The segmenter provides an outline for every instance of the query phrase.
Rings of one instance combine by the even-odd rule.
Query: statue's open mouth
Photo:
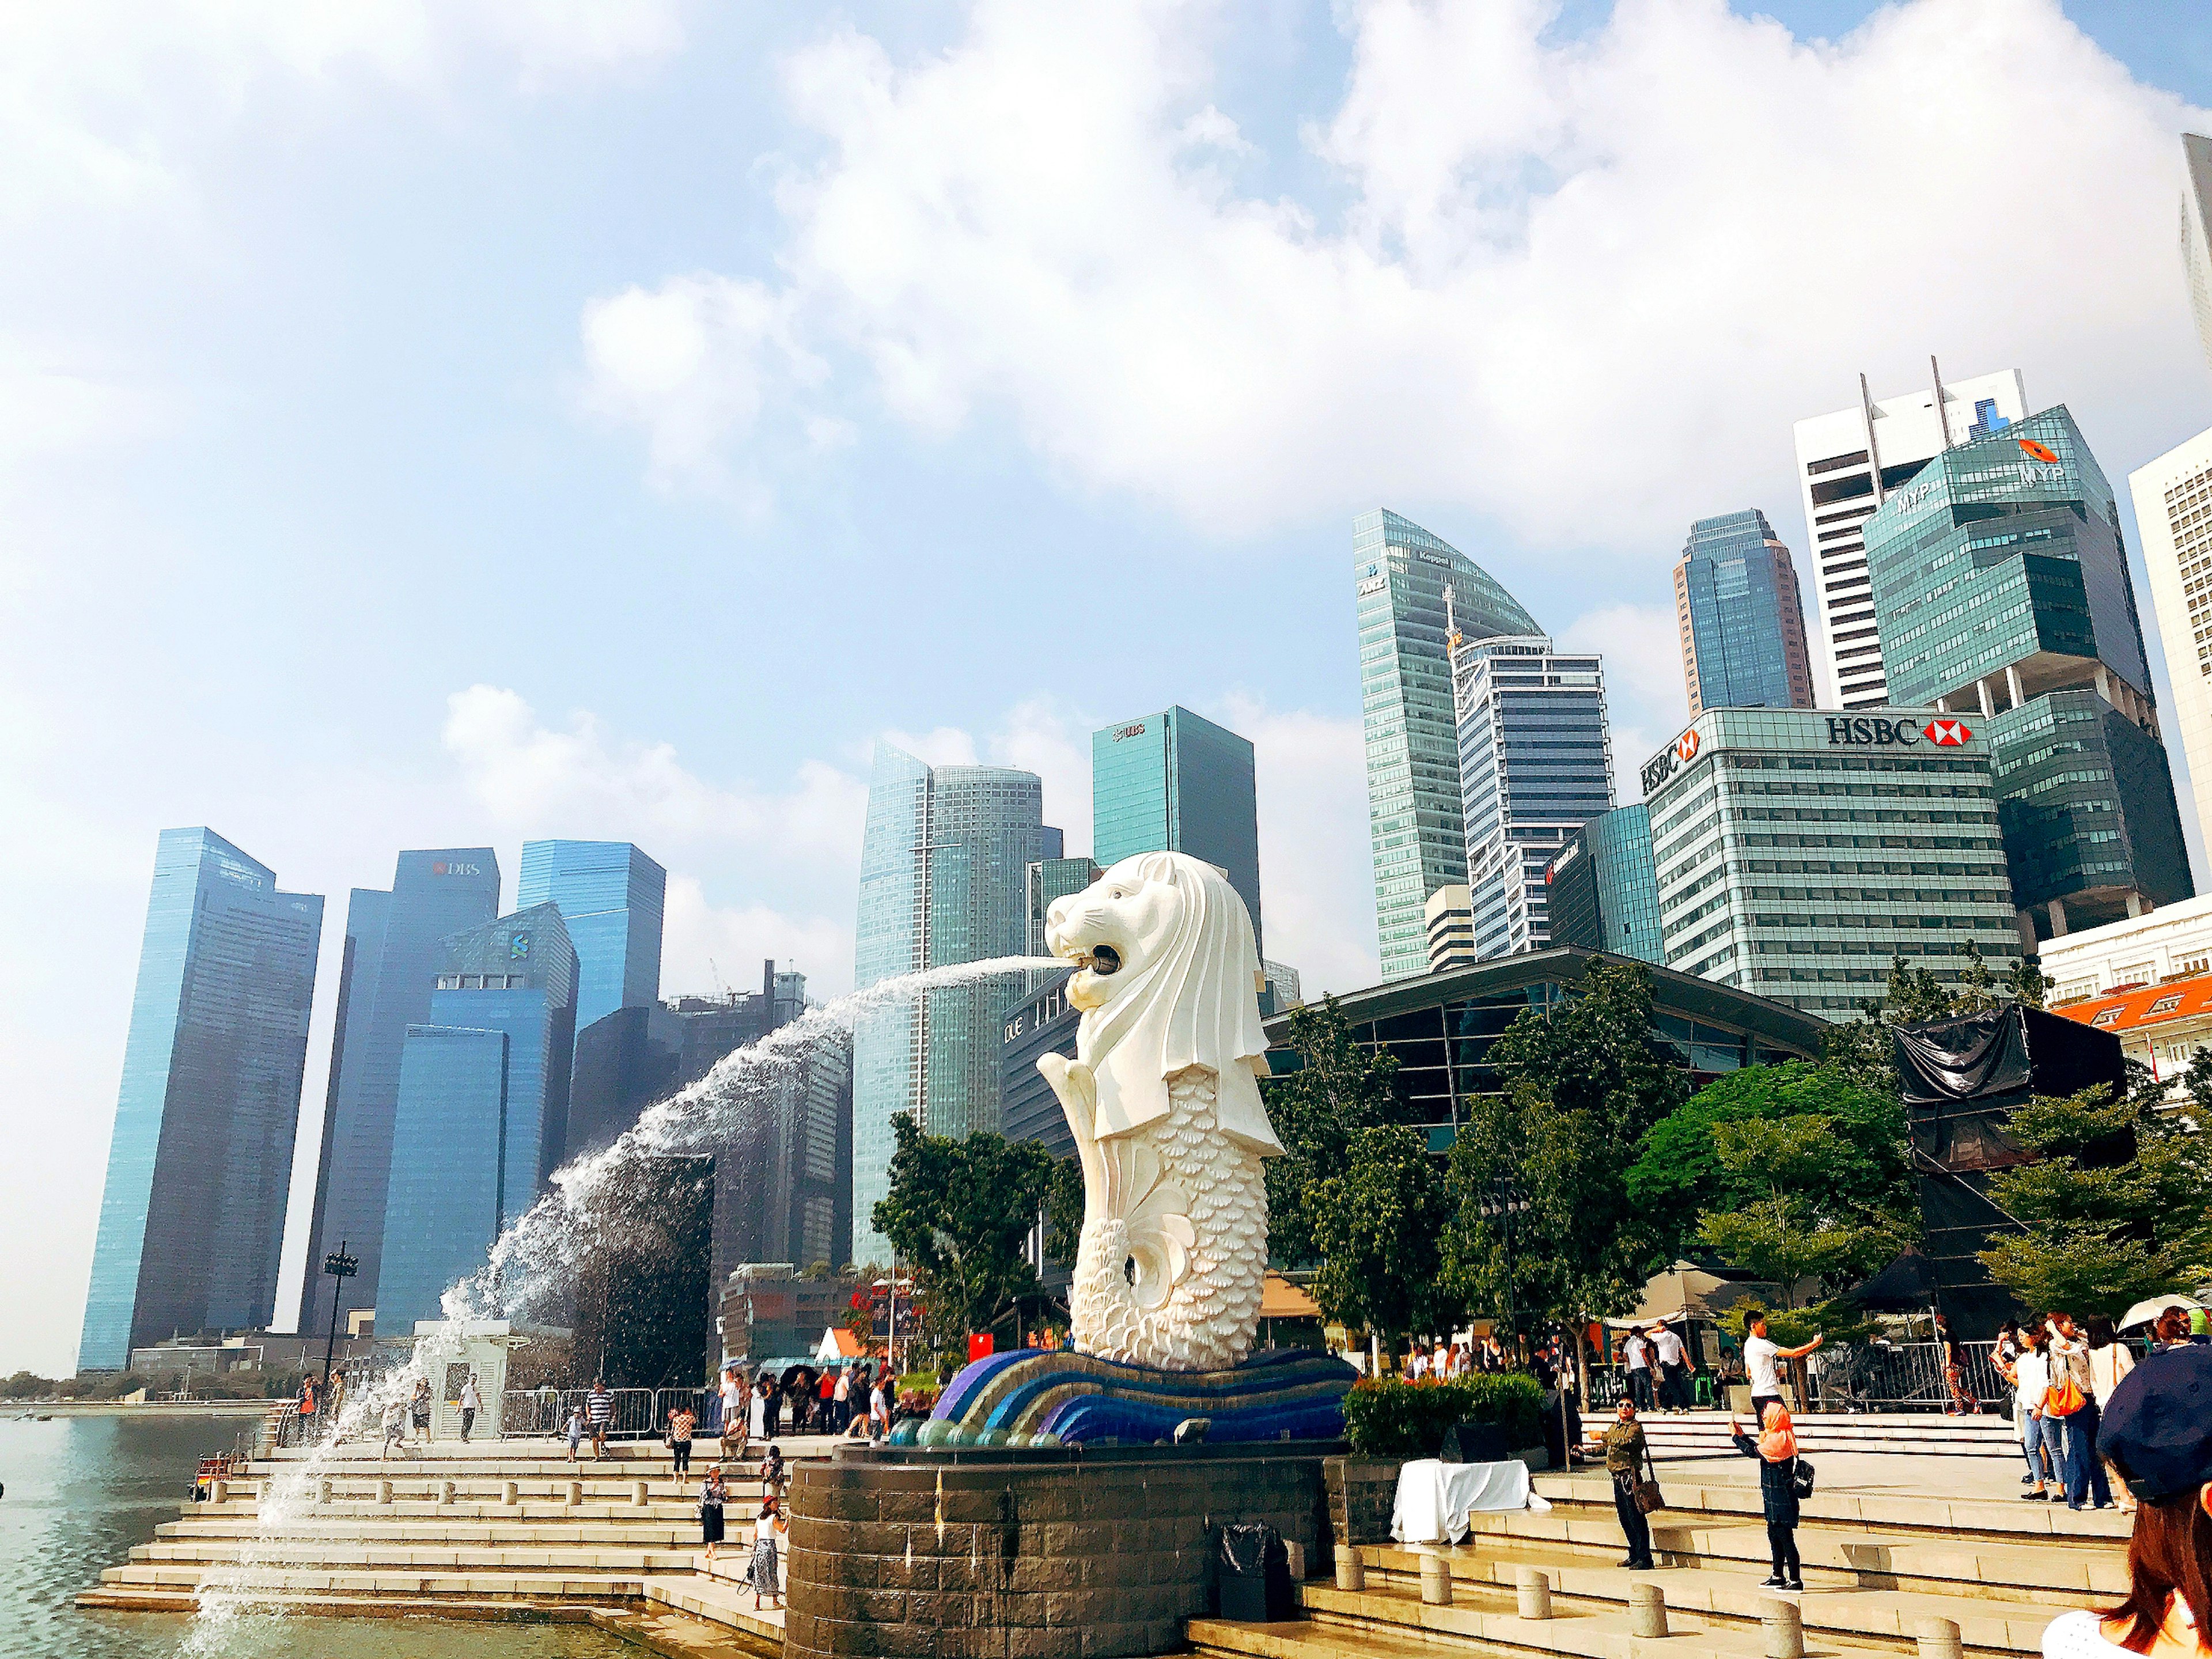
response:
[[[1119,971],[1122,964],[1120,954],[1113,946],[1099,944],[1078,960],[1079,965],[1100,976],[1109,976]]]

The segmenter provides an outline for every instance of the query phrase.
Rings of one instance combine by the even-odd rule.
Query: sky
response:
[[[684,0],[35,0],[0,19],[0,854],[15,873],[0,929],[0,1371],[72,1365],[157,831],[204,823],[329,903],[280,1309],[297,1287],[348,888],[388,885],[399,848],[491,844],[513,888],[526,836],[635,839],[671,871],[665,994],[750,981],[771,955],[830,996],[848,987],[861,810],[872,744],[1035,769],[1072,853],[1089,845],[1089,731],[1179,701],[1255,740],[1268,942],[1316,992],[1375,975],[1349,538],[1354,515],[1388,504],[1481,562],[1565,641],[1606,653],[1617,771],[1628,778],[1685,717],[1669,578],[1690,519],[1757,505],[1806,564],[1790,423],[1926,380],[2020,368],[2033,407],[2068,403],[2113,483],[2212,422],[2212,380],[2189,326],[2176,248],[2180,131],[2212,121],[2212,23],[2194,1],[1930,0],[1733,8],[1717,0],[1249,0],[1249,3],[704,5]]]

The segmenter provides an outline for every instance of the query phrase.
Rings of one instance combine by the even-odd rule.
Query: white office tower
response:
[[[1891,492],[1909,481],[1926,461],[1946,449],[1986,436],[2028,415],[2021,374],[2015,369],[1946,384],[1931,358],[1929,387],[1877,402],[1870,397],[1863,374],[1857,405],[1796,422],[1795,434],[1821,639],[1818,652],[1820,705],[1844,708],[1881,707],[1888,701],[1887,680],[1874,611],[1861,526]]]
[[[1472,922],[1472,896],[1468,885],[1457,884],[1440,887],[1428,897],[1425,908],[1431,972],[1442,972],[1473,966],[1479,961],[1474,951]]]
[[[2212,218],[2212,138],[2186,133],[2182,137],[2186,175],[2181,205],[2180,246],[2192,315],[2207,362],[2212,362],[2212,228],[2207,224]]]
[[[1575,830],[1614,805],[1601,661],[1595,653],[1562,653],[1543,635],[1506,636],[1462,642],[1455,630],[1451,641],[1462,811],[1467,833],[1468,888],[1474,958],[1483,961],[1539,947],[1550,942],[1547,868]]]
[[[2136,471],[2130,478],[2154,612],[2172,688],[2172,719],[2181,740],[2200,826],[2212,825],[2212,430],[2206,431]]]

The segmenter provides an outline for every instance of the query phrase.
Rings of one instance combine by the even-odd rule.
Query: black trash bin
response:
[[[1287,1551],[1280,1534],[1267,1522],[1228,1523],[1221,1526],[1218,1550],[1218,1616],[1224,1620],[1248,1622],[1280,1622],[1292,1618],[1292,1597]]]

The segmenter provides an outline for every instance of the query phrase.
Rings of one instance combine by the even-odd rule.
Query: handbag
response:
[[[1791,1480],[1793,1494],[1799,1499],[1809,1498],[1814,1490],[1815,1474],[1814,1466],[1802,1457],[1793,1460]]]
[[[2069,1371],[2047,1389],[2042,1407],[2046,1414],[2063,1419],[2077,1413],[2087,1403],[2086,1397]]]
[[[1636,1478],[1635,1500],[1640,1514],[1649,1515],[1664,1508],[1664,1498],[1657,1480],[1648,1442],[1644,1448],[1645,1474]]]

